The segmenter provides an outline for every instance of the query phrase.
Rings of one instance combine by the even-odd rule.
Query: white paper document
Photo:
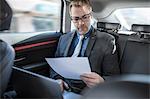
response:
[[[65,57],[61,58],[46,58],[46,60],[53,70],[63,77],[65,78],[74,79],[80,79],[80,75],[82,75],[84,73],[90,73],[91,71],[91,70],[88,59],[87,57]]]

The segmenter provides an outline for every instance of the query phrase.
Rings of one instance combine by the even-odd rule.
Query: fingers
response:
[[[88,87],[90,88],[98,84],[98,82],[94,79],[90,80],[92,79],[87,78],[83,78],[85,77],[81,78]]]
[[[63,81],[64,90],[65,89],[67,89],[68,91],[69,87],[67,83]]]
[[[85,82],[86,85],[90,88],[94,87],[96,84],[92,82]]]
[[[100,77],[97,73],[93,72],[89,73],[85,73],[82,75],[80,76],[82,77],[91,79],[95,79]]]
[[[82,76],[81,75],[81,79],[87,84],[94,83],[95,84],[99,83],[99,79],[93,78]]]
[[[60,85],[61,91],[62,93],[64,91],[64,87],[63,84],[64,86],[63,81],[64,80],[58,79],[56,80],[59,85]]]
[[[104,82],[104,80],[101,76],[94,72],[90,73],[86,73],[80,76],[83,81],[85,82],[88,87],[92,87],[98,84],[99,83]]]

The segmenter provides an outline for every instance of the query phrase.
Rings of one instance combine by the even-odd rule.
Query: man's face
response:
[[[87,33],[89,29],[89,27],[91,24],[90,23],[91,17],[91,13],[90,9],[86,6],[78,7],[73,6],[71,9],[70,14],[72,21],[74,24],[77,30],[81,35]]]

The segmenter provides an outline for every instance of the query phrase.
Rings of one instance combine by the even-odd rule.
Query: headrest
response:
[[[135,32],[139,32],[150,33],[150,25],[143,25],[137,24],[133,24],[131,30]]]
[[[7,30],[11,27],[10,26],[12,15],[12,10],[8,4],[5,0],[0,0],[1,7],[0,8],[0,12],[1,10],[0,15],[0,31]]]
[[[97,28],[102,28],[110,30],[117,30],[122,26],[118,23],[113,23],[101,22],[97,22]]]

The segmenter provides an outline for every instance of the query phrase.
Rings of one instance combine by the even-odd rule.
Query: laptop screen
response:
[[[16,90],[17,94],[17,98],[43,98],[58,99],[62,99],[62,94],[59,84],[54,80],[40,75],[35,73],[30,72],[26,70],[21,69],[16,67],[13,67],[12,81],[13,83],[14,89]]]

